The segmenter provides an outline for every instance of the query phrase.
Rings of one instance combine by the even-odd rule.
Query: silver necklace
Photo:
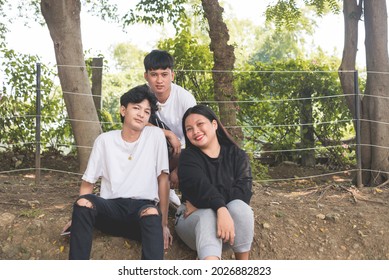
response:
[[[139,143],[139,139],[138,139],[134,142],[136,142],[135,145],[133,141],[132,143],[127,142],[122,138],[124,144],[125,150],[128,150],[129,152],[128,160],[132,160],[134,155],[135,154]],[[134,147],[131,147],[132,146]]]

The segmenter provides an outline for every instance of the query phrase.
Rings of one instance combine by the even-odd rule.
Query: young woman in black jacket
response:
[[[182,205],[177,209],[176,231],[180,238],[191,248],[197,251],[198,259],[221,259],[222,250],[231,247],[235,254],[235,259],[248,260],[254,233],[254,222],[253,211],[249,205],[252,194],[252,178],[249,160],[247,155],[232,139],[211,109],[204,105],[197,105],[188,109],[184,115],[182,123],[185,134],[186,148],[181,154],[178,167],[179,187],[182,194]]]

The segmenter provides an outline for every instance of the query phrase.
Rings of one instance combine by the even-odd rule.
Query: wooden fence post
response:
[[[100,58],[93,58],[92,63],[92,94],[96,109],[99,115],[101,114],[99,113],[102,108],[102,76],[103,58],[99,57]]]

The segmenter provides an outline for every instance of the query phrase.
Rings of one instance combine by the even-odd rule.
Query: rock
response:
[[[28,225],[27,226],[26,228],[28,235],[40,235],[42,232],[43,227],[43,223],[41,221],[35,220],[33,222]]]
[[[358,234],[362,237],[366,237],[368,235],[366,235],[360,230],[358,230]]]
[[[323,220],[327,217],[323,214],[318,214],[317,213],[316,218],[318,218],[322,220]]]
[[[16,216],[10,213],[6,213],[8,212],[1,214],[0,217],[0,227],[4,227],[8,226],[12,224],[16,217]]]
[[[33,208],[37,205],[41,204],[40,203],[39,201],[35,200],[31,201],[28,201],[28,205]]]
[[[265,222],[263,224],[262,222],[262,227],[265,229],[269,229],[270,228],[270,224],[269,224]]]
[[[25,199],[19,199],[19,203],[23,204],[24,205],[28,204],[28,201]]]
[[[329,214],[325,215],[325,220],[331,221],[333,222],[337,222],[340,218],[340,214],[336,213],[327,213]]]

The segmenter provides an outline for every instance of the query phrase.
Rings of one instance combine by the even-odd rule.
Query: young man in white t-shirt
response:
[[[185,138],[182,129],[182,118],[187,109],[196,105],[196,101],[193,95],[183,88],[173,83],[174,77],[174,59],[168,52],[161,50],[152,50],[144,59],[144,63],[145,71],[144,76],[151,90],[157,98],[159,109],[156,114],[160,119],[169,129],[164,129],[164,134],[171,145],[172,151],[169,162],[170,172],[169,179],[171,188],[169,198],[171,202],[177,206],[180,205],[180,201],[173,189],[178,188],[177,164],[181,149],[185,147]]]
[[[151,114],[157,110],[156,99],[147,86],[143,85],[134,88],[125,93],[120,100],[120,112],[123,125],[121,130],[110,131],[102,134],[96,138],[80,188],[80,195],[73,207],[71,227],[69,259],[89,259],[92,245],[93,229],[97,228],[104,232],[113,235],[141,241],[142,245],[142,259],[163,259],[164,251],[173,242],[168,226],[169,185],[168,180],[169,169],[166,139],[161,129],[151,126],[147,126]],[[99,196],[93,194],[94,185],[101,177],[101,187]]]

